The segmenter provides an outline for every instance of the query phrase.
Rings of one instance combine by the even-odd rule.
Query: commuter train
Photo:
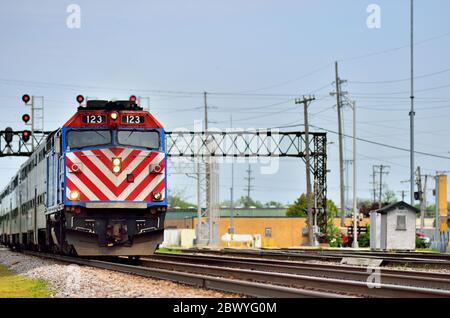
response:
[[[167,208],[166,162],[164,128],[155,117],[137,105],[135,96],[131,96],[129,100],[121,101],[87,100],[83,106],[84,98],[80,94],[76,99],[80,105],[77,112],[60,128],[52,132],[39,145],[0,195],[0,239],[2,243],[17,248],[28,248],[82,256],[126,256],[135,257],[152,254],[163,239],[164,221]]]

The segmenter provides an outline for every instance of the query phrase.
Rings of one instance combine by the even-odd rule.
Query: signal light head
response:
[[[27,130],[25,130],[24,132],[23,130],[22,137],[22,138],[24,142],[28,142],[31,136],[31,131]]]
[[[24,94],[22,97],[22,101],[26,104],[30,101],[30,96],[28,94]]]
[[[26,114],[25,113],[22,117],[22,120],[26,123],[28,123],[30,119],[30,115]]]
[[[135,95],[131,95],[129,101],[134,104],[134,102],[135,104],[137,99]]]
[[[78,95],[76,98],[76,99],[79,104],[83,103],[84,99],[85,98],[81,95]]]
[[[11,127],[7,127],[5,130],[5,134],[4,137],[7,144],[10,144],[12,142],[13,138],[13,129]]]

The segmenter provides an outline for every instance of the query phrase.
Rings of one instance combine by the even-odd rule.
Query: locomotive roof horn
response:
[[[86,105],[86,107],[81,107],[83,106],[78,107],[78,110],[133,110],[143,110],[143,108],[138,106],[135,102],[128,100],[106,101],[108,100],[87,100]]]

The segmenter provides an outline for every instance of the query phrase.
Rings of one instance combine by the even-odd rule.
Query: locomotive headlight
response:
[[[118,113],[116,112],[112,112],[110,115],[110,116],[112,120],[116,120],[118,117]]]
[[[120,166],[121,164],[121,160],[118,158],[114,158],[112,162],[114,166]]]
[[[112,169],[113,173],[119,173],[121,170],[121,165],[122,161],[121,158],[113,158],[112,161]]]
[[[69,199],[72,201],[74,201],[79,200],[80,196],[79,192],[77,191],[71,191],[69,195]]]
[[[152,196],[154,201],[158,201],[162,200],[162,193],[157,191],[153,192]]]

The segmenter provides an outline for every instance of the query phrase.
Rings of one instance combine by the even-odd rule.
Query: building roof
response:
[[[399,201],[394,203],[393,203],[386,206],[380,209],[373,211],[372,212],[380,213],[381,214],[385,214],[397,208],[402,207],[415,212],[415,213],[419,213],[420,211],[420,210],[403,201]]]
[[[240,209],[236,208],[234,211],[234,217],[286,217],[287,209],[281,208],[274,208],[252,209]],[[172,209],[169,209],[166,214],[166,219],[174,219],[193,218],[197,217],[197,213],[196,209],[180,209],[176,210]],[[230,209],[220,209],[220,217],[229,217],[231,213]]]

